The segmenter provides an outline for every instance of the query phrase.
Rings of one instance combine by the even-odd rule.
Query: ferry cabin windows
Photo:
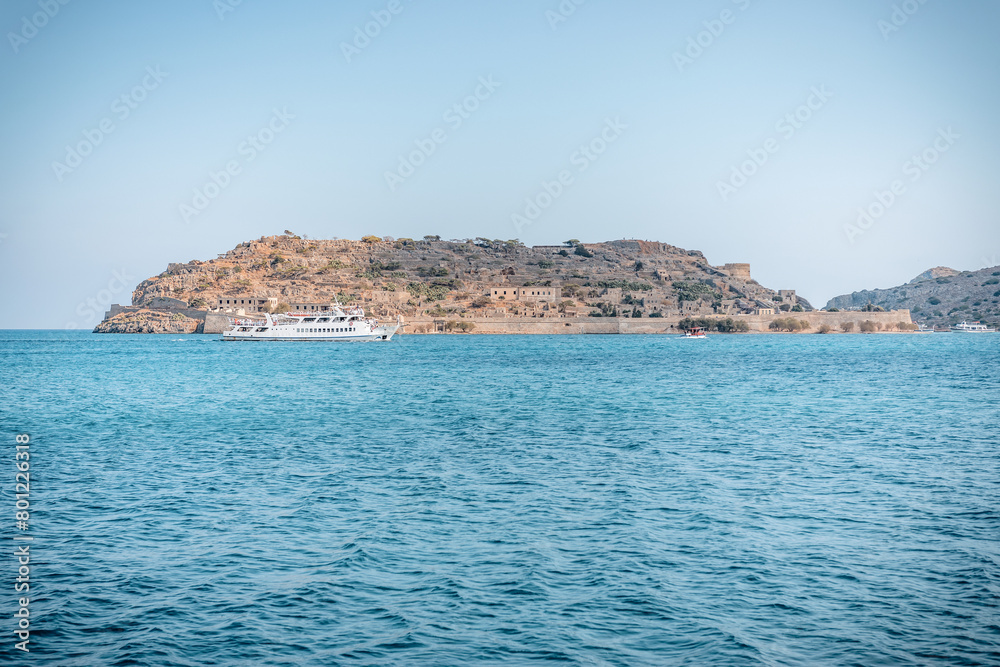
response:
[[[297,333],[352,333],[357,330],[352,326],[350,327],[333,327],[319,328],[321,327],[297,328],[293,331]],[[264,331],[268,329],[263,328],[259,331]]]

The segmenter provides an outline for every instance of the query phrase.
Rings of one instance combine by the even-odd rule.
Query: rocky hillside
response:
[[[788,311],[811,310],[808,303],[789,294],[782,296],[751,279],[748,265],[711,266],[702,253],[655,242],[624,240],[590,244],[572,240],[558,246],[527,247],[515,240],[474,239],[445,241],[429,236],[421,240],[366,237],[361,240],[311,240],[288,233],[242,243],[215,259],[172,264],[165,271],[140,283],[133,294],[132,307],[101,324],[108,330],[116,330],[117,322],[136,315],[138,310],[179,310],[190,317],[191,309],[215,310],[221,300],[272,299],[270,308],[281,312],[298,303],[360,302],[374,316],[442,316],[454,313],[485,316],[511,314],[544,318],[554,312],[579,316],[638,317],[750,312],[763,306]],[[490,288],[499,286],[523,287],[552,286],[559,295],[558,303],[524,303],[490,299]]]
[[[886,309],[909,308],[913,321],[930,326],[944,327],[965,320],[979,320],[993,325],[1000,324],[1000,266],[974,271],[961,272],[944,267],[936,267],[921,274],[907,284],[887,289],[866,290],[835,297],[828,302],[827,309],[836,308],[844,310],[863,307],[869,303]]]
[[[134,312],[123,313],[99,323],[93,333],[156,333],[187,334],[199,332],[200,321],[178,313],[170,313],[141,309]]]

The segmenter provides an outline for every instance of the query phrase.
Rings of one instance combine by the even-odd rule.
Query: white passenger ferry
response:
[[[337,305],[326,311],[307,313],[291,312],[273,315],[266,313],[252,316],[230,317],[230,329],[223,332],[222,341],[361,341],[390,340],[402,324],[398,317],[396,325],[380,325],[378,320],[366,317],[362,308],[356,306],[344,308]]]
[[[986,333],[995,332],[995,329],[989,327],[978,322],[968,323],[964,321],[951,327],[951,332],[974,333]]]

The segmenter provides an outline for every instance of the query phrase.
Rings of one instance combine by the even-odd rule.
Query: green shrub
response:
[[[624,291],[649,291],[653,289],[653,286],[647,283],[637,281],[621,280],[606,280],[597,282],[597,287],[607,289],[611,289],[618,288]]]
[[[750,330],[747,322],[730,318],[723,318],[698,317],[696,318],[688,317],[683,319],[678,323],[678,327],[685,331],[698,327],[711,331],[716,331],[726,333],[746,332]],[[651,314],[650,317],[655,316]]]
[[[591,304],[591,307],[599,308],[601,312],[601,316],[608,317],[619,317],[619,311],[615,305],[607,302],[598,302],[600,303]]]
[[[638,299],[634,297],[631,294],[627,293],[623,295],[622,303],[626,305],[635,305],[639,306],[644,307],[644,303],[645,299]]]
[[[400,263],[395,261],[386,263],[377,260],[370,263],[368,271],[380,276],[384,270],[390,272],[395,271],[401,268]]]
[[[674,281],[672,286],[676,292],[679,302],[690,301],[696,301],[700,299],[712,300],[721,299],[722,295],[704,283],[680,281]]]
[[[939,298],[935,297],[930,297],[927,302],[931,305],[938,305],[942,302]]]
[[[580,286],[580,285],[573,283],[567,283],[563,285],[561,295],[563,297],[573,297],[582,296],[584,292]]]
[[[407,290],[411,295],[423,297],[427,301],[431,302],[436,301],[443,300],[449,291],[448,285],[429,285],[422,283],[412,282],[407,285]]]
[[[417,274],[421,277],[443,277],[449,275],[448,269],[444,267],[419,267],[417,270]]]
[[[794,318],[779,318],[772,321],[769,325],[770,330],[793,332],[810,329],[810,326],[808,322],[804,320],[798,320]]]

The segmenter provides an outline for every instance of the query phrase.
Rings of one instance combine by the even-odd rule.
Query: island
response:
[[[749,263],[709,264],[701,251],[687,250],[661,242],[632,239],[592,243],[571,239],[561,244],[528,247],[519,241],[482,238],[446,240],[434,235],[418,239],[366,236],[359,240],[309,239],[289,232],[245,242],[213,259],[169,264],[164,272],[142,281],[133,292],[131,305],[112,305],[95,333],[221,333],[231,318],[265,313],[322,311],[334,303],[361,305],[369,315],[383,319],[403,318],[405,334],[484,334],[677,333],[697,325],[721,333],[787,332],[838,333],[857,331],[899,332],[914,329],[908,309],[882,309],[818,311],[792,289],[767,289],[752,278]]]

